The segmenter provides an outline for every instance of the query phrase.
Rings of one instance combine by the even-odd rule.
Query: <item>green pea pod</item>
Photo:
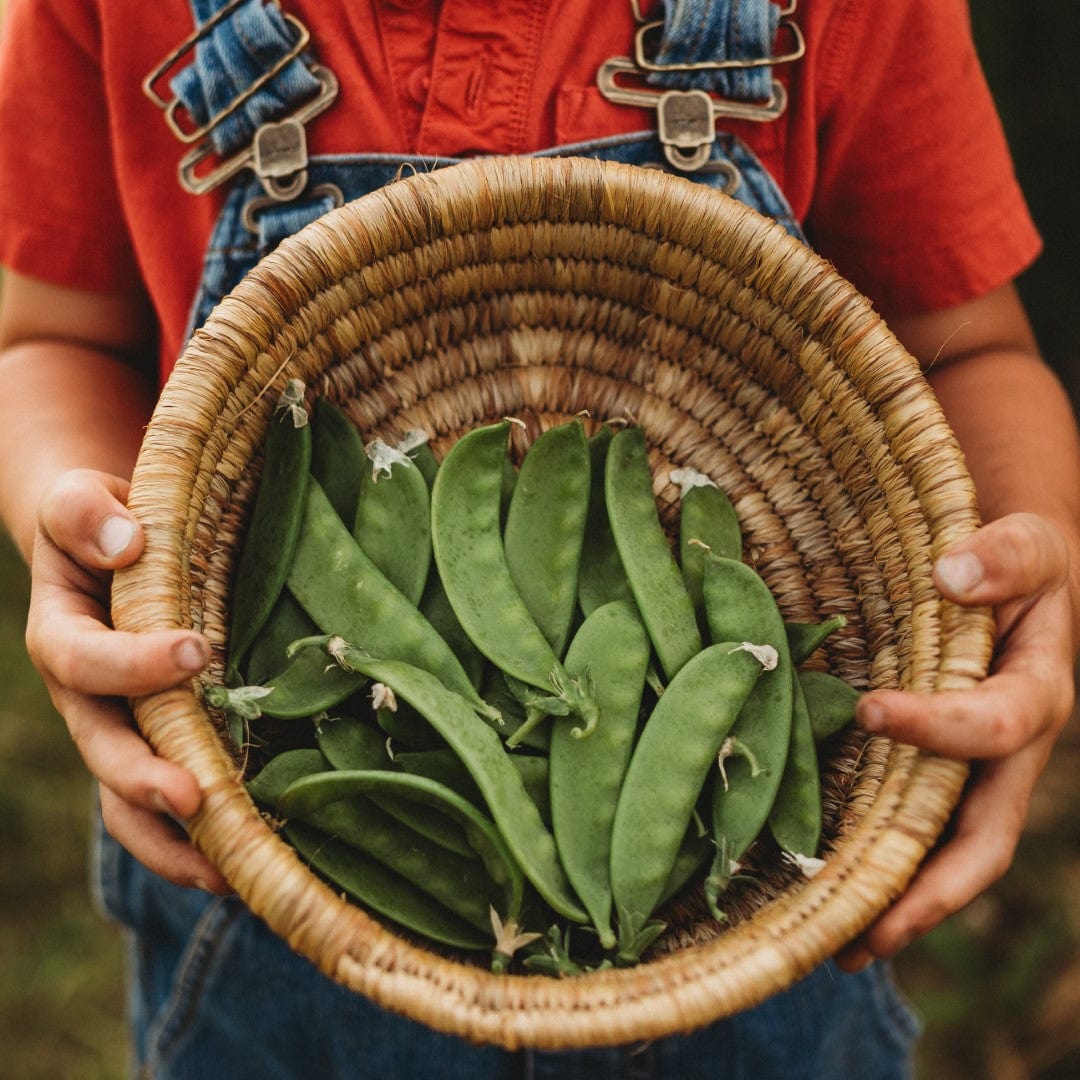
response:
[[[397,747],[419,750],[435,750],[443,745],[442,740],[427,721],[414,710],[404,703],[399,703],[395,709],[383,708],[376,710],[376,719],[379,726]]]
[[[525,789],[521,776],[507,755],[497,734],[475,714],[467,701],[440,683],[438,679],[421,669],[400,661],[371,659],[342,641],[330,645],[339,662],[391,688],[398,699],[404,699],[428,720],[464,763],[482,794],[489,811],[515,858],[541,895],[557,911],[576,922],[588,921],[567,881],[556,852],[554,840]]]
[[[311,472],[343,522],[351,528],[360,493],[360,485],[367,461],[359,432],[339,406],[323,396],[314,401],[312,420],[312,449]]]
[[[514,585],[503,546],[500,525],[500,506],[510,422],[504,422],[472,429],[454,444],[440,466],[432,493],[432,541],[439,575],[459,622],[478,649],[501,670],[519,680],[561,698],[584,723],[582,734],[592,731],[598,718],[596,707],[579,685],[569,677]]]
[[[605,489],[609,521],[619,555],[639,611],[667,679],[671,680],[686,662],[701,650],[702,640],[692,602],[662,527],[652,489],[652,479],[644,433],[640,428],[627,428],[613,435],[606,462]]]
[[[525,453],[508,507],[503,536],[505,558],[516,589],[556,655],[563,655],[576,608],[578,569],[582,549],[589,498],[590,456],[582,422],[578,419],[543,430]]]
[[[587,676],[603,720],[589,740],[574,740],[564,723],[553,724],[549,756],[550,789],[553,830],[561,861],[570,880],[589,913],[604,949],[616,945],[611,923],[612,890],[610,868],[612,825],[619,793],[633,747],[651,645],[633,602],[615,601],[596,608],[581,625],[570,644],[565,663],[572,675]]]
[[[791,736],[793,671],[782,616],[770,591],[759,575],[741,561],[706,554],[703,586],[707,619],[712,640],[723,640],[738,636],[771,645],[777,652],[777,667],[761,677],[741,710],[730,734],[749,750],[748,756],[729,759],[725,767],[725,783],[715,783],[712,800],[712,828],[718,856],[710,877],[717,888],[727,883],[729,861],[740,859],[766,824],[785,768]]]
[[[268,682],[270,693],[259,701],[262,714],[281,719],[297,719],[311,717],[320,712],[339,705],[359,690],[368,681],[363,677],[327,662],[326,657],[313,650],[302,650],[289,661],[284,669],[276,673]]]
[[[334,769],[346,771],[394,770],[396,766],[389,755],[385,737],[369,724],[356,717],[344,715],[321,718],[316,725],[318,746]],[[473,848],[458,822],[448,817],[437,808],[390,794],[373,793],[370,797],[379,807],[418,833],[447,850],[462,855],[472,855]]]
[[[494,885],[481,861],[445,850],[403,824],[363,794],[330,802],[300,812],[294,803],[288,811],[290,821],[300,820],[345,843],[400,875],[447,909],[482,931],[491,929],[490,908],[500,908],[507,900]],[[283,808],[290,807],[287,790],[282,797]],[[317,783],[320,774],[313,774],[304,782]],[[320,775],[332,778],[343,774],[331,772]]]
[[[425,777],[445,785],[475,805],[483,806],[483,797],[467,769],[456,754],[451,749],[435,749],[398,752],[394,756],[394,761],[397,766],[406,772]]]
[[[811,657],[824,643],[832,633],[846,625],[847,621],[842,614],[820,623],[804,623],[786,622],[785,627],[793,664],[799,666]]]
[[[671,471],[670,481],[680,486],[679,545],[681,572],[700,622],[703,622],[704,610],[703,584],[705,547],[721,558],[741,559],[742,550],[741,530],[734,508],[724,492],[709,478],[693,469],[685,468]]]
[[[392,461],[380,462],[370,445],[368,451],[375,454],[374,465],[363,470],[352,533],[362,549],[385,576],[414,606],[419,604],[427,580],[431,559],[429,488],[423,475],[404,454]]]
[[[551,829],[552,825],[549,772],[549,761],[546,756],[518,753],[509,755],[511,762],[520,775],[524,788],[536,807],[546,828]]]
[[[588,512],[578,574],[578,603],[585,617],[605,603],[618,600],[633,602],[633,594],[628,583],[609,524],[605,492],[605,463],[612,436],[612,429],[605,424],[589,438],[591,474]]]
[[[632,755],[619,796],[613,826],[610,863],[613,900],[623,922],[638,922],[651,914],[664,893],[705,781],[727,734],[765,666],[776,664],[775,648],[731,641],[707,646],[684,665],[670,683],[647,720]]]
[[[841,679],[827,672],[805,671],[797,673],[806,703],[815,742],[822,742],[854,722],[856,703],[860,696],[860,692]]]
[[[299,748],[281,752],[269,760],[258,773],[246,782],[246,788],[253,801],[271,812],[275,811],[283,794],[293,782],[306,776],[323,772],[331,767],[327,759],[318,748]]]
[[[793,855],[815,857],[820,840],[822,824],[822,808],[819,770],[810,716],[800,680],[794,676],[793,712],[790,744],[787,761],[775,802],[769,814],[769,826],[774,838],[783,850]]]
[[[435,942],[468,951],[486,950],[492,946],[491,934],[485,935],[456,916],[411,883],[364,854],[314,828],[297,822],[284,826],[284,836],[315,871],[365,906],[395,923]]]
[[[231,625],[227,666],[230,680],[234,679],[245,656],[273,610],[284,585],[302,527],[306,492],[309,482],[312,446],[311,431],[302,404],[304,388],[300,380],[290,380],[270,421],[266,438],[262,473],[251,516],[240,551],[231,602]]]
[[[289,664],[288,647],[293,641],[313,634],[317,628],[286,587],[280,593],[277,603],[249,651],[245,673],[245,682],[250,685],[260,685],[268,682],[271,677],[284,669]]]
[[[308,488],[300,535],[288,577],[289,589],[312,618],[327,634],[338,634],[375,655],[415,664],[439,678],[446,686],[467,698],[475,709],[487,715],[498,714],[480,698],[453,651],[401,592],[395,588],[369,559],[336,514],[317,482],[312,481]]]
[[[691,823],[680,847],[674,864],[657,902],[657,908],[661,907],[690,884],[710,862],[715,852],[715,848],[710,835],[701,833],[696,824]]]
[[[507,840],[495,824],[467,800],[443,785],[422,776],[382,770],[335,771],[307,776],[290,785],[279,802],[279,811],[287,818],[304,819],[327,805],[358,796],[392,796],[436,808],[465,829],[476,852],[482,860],[490,876],[505,892],[504,906],[507,916],[516,919],[523,899],[524,881],[520,867]],[[437,873],[437,865],[430,870]]]
[[[430,491],[438,469],[438,462],[430,445],[426,439],[417,444],[409,451],[409,455],[416,467],[424,478]]]
[[[485,663],[484,658],[461,626],[446,594],[436,568],[432,567],[429,572],[427,583],[420,604],[420,611],[452,649],[474,686],[480,689]]]

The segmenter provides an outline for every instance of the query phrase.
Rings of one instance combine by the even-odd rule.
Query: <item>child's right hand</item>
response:
[[[129,484],[117,477],[84,469],[62,473],[48,488],[40,501],[31,568],[31,594],[26,636],[27,649],[90,772],[99,780],[103,820],[109,833],[150,869],[174,883],[224,893],[230,891],[227,882],[192,845],[179,825],[198,810],[202,794],[191,772],[158,756],[136,730],[126,699],[176,686],[202,669],[210,656],[205,639],[192,631],[156,631],[138,634],[117,632],[109,624],[108,606],[111,571],[136,561],[143,548],[142,529],[123,504]]]

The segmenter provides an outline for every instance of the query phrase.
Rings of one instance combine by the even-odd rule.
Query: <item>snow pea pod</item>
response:
[[[482,862],[474,856],[468,857],[445,850],[404,825],[363,794],[335,800],[299,811],[297,803],[289,803],[287,790],[280,801],[289,821],[300,820],[345,843],[400,875],[447,909],[482,931],[491,929],[489,908],[502,906],[506,898],[499,895]],[[311,774],[305,782],[318,783],[320,774]],[[340,776],[331,772],[321,776]]]
[[[334,665],[328,665],[325,657],[312,650],[302,650],[289,660],[284,668],[267,681],[271,692],[259,701],[262,714],[281,719],[297,719],[311,717],[322,711],[333,708],[346,700],[366,683],[367,679],[354,673],[344,671]]]
[[[791,737],[787,760],[774,804],[769,813],[768,824],[774,838],[783,850],[793,855],[812,857],[816,855],[822,829],[822,809],[820,779],[814,738],[810,716],[800,680],[793,676],[793,703]]]
[[[391,688],[397,697],[406,701],[430,722],[462,760],[483,796],[486,806],[521,868],[550,906],[573,921],[587,921],[587,916],[578,904],[559,861],[553,837],[544,825],[537,808],[526,791],[520,774],[507,755],[497,734],[475,714],[468,702],[426,671],[401,661],[372,659],[344,642],[336,641],[328,649],[339,663]]]
[[[605,491],[610,526],[627,579],[666,678],[670,680],[687,661],[701,650],[702,640],[692,602],[662,527],[652,489],[652,479],[644,433],[640,428],[626,428],[612,436],[606,462]]]
[[[763,670],[777,663],[774,648],[731,641],[708,646],[686,663],[668,685],[645,724],[631,758],[619,796],[613,826],[610,863],[613,900],[622,921],[648,918],[663,894],[707,776],[722,743]]]
[[[515,587],[557,657],[563,655],[576,608],[578,570],[588,508],[590,465],[588,445],[581,420],[575,420],[548,428],[539,435],[525,453],[509,503],[503,533],[504,554]]]
[[[314,633],[317,628],[286,587],[281,592],[273,610],[250,649],[244,674],[246,683],[250,685],[264,684],[274,675],[283,670],[288,664],[287,650],[291,642]]]
[[[509,918],[516,918],[520,910],[524,891],[522,870],[502,832],[476,807],[446,786],[422,776],[383,770],[333,771],[309,775],[290,784],[278,803],[279,812],[287,818],[306,819],[323,808],[344,799],[373,795],[406,799],[438,809],[464,828],[492,880],[504,891],[503,906]],[[429,869],[437,873],[437,865]]]
[[[707,889],[714,896],[730,878],[728,862],[741,858],[765,825],[784,772],[791,735],[793,672],[782,616],[769,589],[758,574],[739,560],[722,558],[706,552],[703,586],[709,632],[713,640],[724,640],[739,635],[771,645],[778,655],[775,669],[763,675],[750,694],[732,728],[731,737],[750,751],[745,757],[733,757],[725,763],[724,783],[715,783],[712,798],[712,830],[718,853]]]
[[[475,645],[492,663],[512,677],[560,698],[583,722],[582,735],[592,731],[598,718],[597,709],[579,685],[569,677],[514,585],[503,546],[500,525],[500,505],[510,421],[473,428],[453,445],[440,466],[432,492],[432,538],[436,564],[444,587],[457,618]]]
[[[651,645],[633,602],[615,601],[596,608],[581,625],[571,642],[564,664],[572,675],[587,676],[603,720],[588,741],[574,740],[564,724],[553,724],[549,755],[550,792],[553,829],[561,861],[574,888],[589,913],[604,949],[616,945],[611,923],[612,894],[610,864],[613,820],[620,790],[633,747]]]
[[[295,822],[286,825],[283,830],[285,837],[307,863],[322,876],[365,906],[397,924],[438,943],[469,951],[485,950],[491,947],[491,934],[486,935],[453,914],[414,885],[360,852],[316,829]]]
[[[273,610],[284,585],[302,527],[306,491],[309,483],[312,443],[308,415],[303,407],[304,383],[291,379],[283,392],[269,424],[265,445],[263,467],[251,515],[240,551],[231,601],[231,621],[227,669],[229,681],[235,681],[241,662]]]
[[[354,716],[344,715],[321,718],[316,725],[318,747],[335,770],[393,770],[397,767],[389,755],[385,737],[369,724]],[[462,855],[470,855],[474,851],[459,824],[444,813],[427,805],[390,794],[373,793],[370,797],[379,807],[416,832],[447,850]]]
[[[359,498],[361,478],[365,469],[366,460],[359,432],[340,407],[325,397],[318,397],[314,403],[312,413],[312,443],[311,474],[320,485],[343,522],[351,528]]]
[[[295,781],[309,775],[324,772],[331,768],[330,763],[318,748],[300,748],[281,752],[270,759],[245,785],[250,797],[262,807],[273,812],[286,789]]]
[[[741,559],[742,547],[741,529],[733,506],[727,496],[710,478],[691,468],[674,469],[669,476],[670,481],[680,487],[679,544],[679,561],[683,579],[701,623],[704,615],[703,579],[705,550],[703,544],[717,556],[735,559]]]
[[[318,483],[312,480],[307,492],[301,530],[288,576],[289,589],[312,618],[326,633],[341,635],[375,655],[416,664],[439,678],[445,685],[467,698],[476,710],[490,716],[498,713],[483,702],[452,650],[414,606],[384,576],[361,549],[333,509]]]
[[[431,559],[429,488],[424,477],[405,454],[384,462],[379,459],[376,444],[369,444],[367,451],[373,462],[372,466],[363,470],[359,483],[359,494],[352,530],[358,544],[389,581],[414,605],[419,604],[427,580]]]
[[[797,674],[806,703],[815,742],[821,742],[840,731],[854,721],[855,705],[860,695],[859,691],[843,680],[827,672],[813,671],[802,671]]]
[[[793,664],[800,665],[810,658],[836,630],[846,626],[847,620],[842,614],[820,623],[785,622],[785,627]]]
[[[612,436],[611,426],[603,425],[589,439],[590,467],[590,485],[589,502],[578,576],[578,600],[582,613],[586,616],[605,603],[618,600],[633,601],[633,595],[625,575],[608,519],[605,491],[605,463]]]

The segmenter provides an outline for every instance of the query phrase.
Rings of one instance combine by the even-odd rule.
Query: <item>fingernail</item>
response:
[[[155,790],[151,795],[150,800],[152,805],[156,812],[166,815],[178,821],[180,820],[179,815],[160,790]]]
[[[208,882],[201,878],[194,878],[191,883],[194,888],[213,894],[215,891]]]
[[[202,641],[195,637],[189,637],[182,640],[174,647],[173,654],[174,661],[181,670],[192,673],[200,671],[205,667],[209,659]]]
[[[936,572],[940,582],[951,592],[958,595],[963,595],[968,593],[981,583],[986,573],[981,560],[974,553],[966,552],[942,557],[937,563]]]
[[[100,551],[108,559],[114,558],[122,553],[130,544],[135,532],[134,522],[127,518],[119,515],[109,515],[101,525],[97,538],[97,543]]]
[[[882,704],[872,699],[868,699],[859,703],[856,710],[857,721],[862,728],[869,732],[880,732],[884,730],[887,722],[887,712]]]

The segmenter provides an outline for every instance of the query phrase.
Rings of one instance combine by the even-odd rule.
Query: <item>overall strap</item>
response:
[[[788,101],[783,85],[774,77],[773,66],[798,60],[806,50],[799,26],[789,17],[795,10],[796,0],[790,0],[784,9],[769,0],[662,0],[663,17],[650,20],[642,15],[641,0],[630,0],[637,25],[631,56],[612,56],[602,65],[596,77],[600,91],[613,103],[657,109],[657,133],[668,165],[687,174],[713,167],[717,120],[726,117],[759,122],[772,121],[782,114]],[[786,51],[775,52],[780,31],[786,31]],[[637,86],[627,85],[626,78],[639,82]]]
[[[774,57],[773,50],[781,23],[781,7],[770,0],[662,0],[663,19],[650,23],[641,19],[635,43],[635,61],[649,72],[650,85],[683,89],[700,89],[726,99],[743,102],[765,101],[772,96],[773,63],[784,61],[788,56]],[[783,21],[795,36],[800,33],[794,23]],[[784,14],[795,10],[791,3]],[[792,43],[797,45],[801,38],[795,37]]]
[[[335,100],[338,82],[327,69],[315,63],[308,51],[309,32],[298,19],[283,12],[273,0],[189,0],[196,29],[144,79],[144,91],[164,112],[167,123],[181,142],[194,146],[180,162],[180,183],[188,190],[199,195],[250,167],[258,174],[268,197],[287,202],[306,187],[307,152],[304,124]],[[161,95],[162,84],[167,84],[171,98]]]

